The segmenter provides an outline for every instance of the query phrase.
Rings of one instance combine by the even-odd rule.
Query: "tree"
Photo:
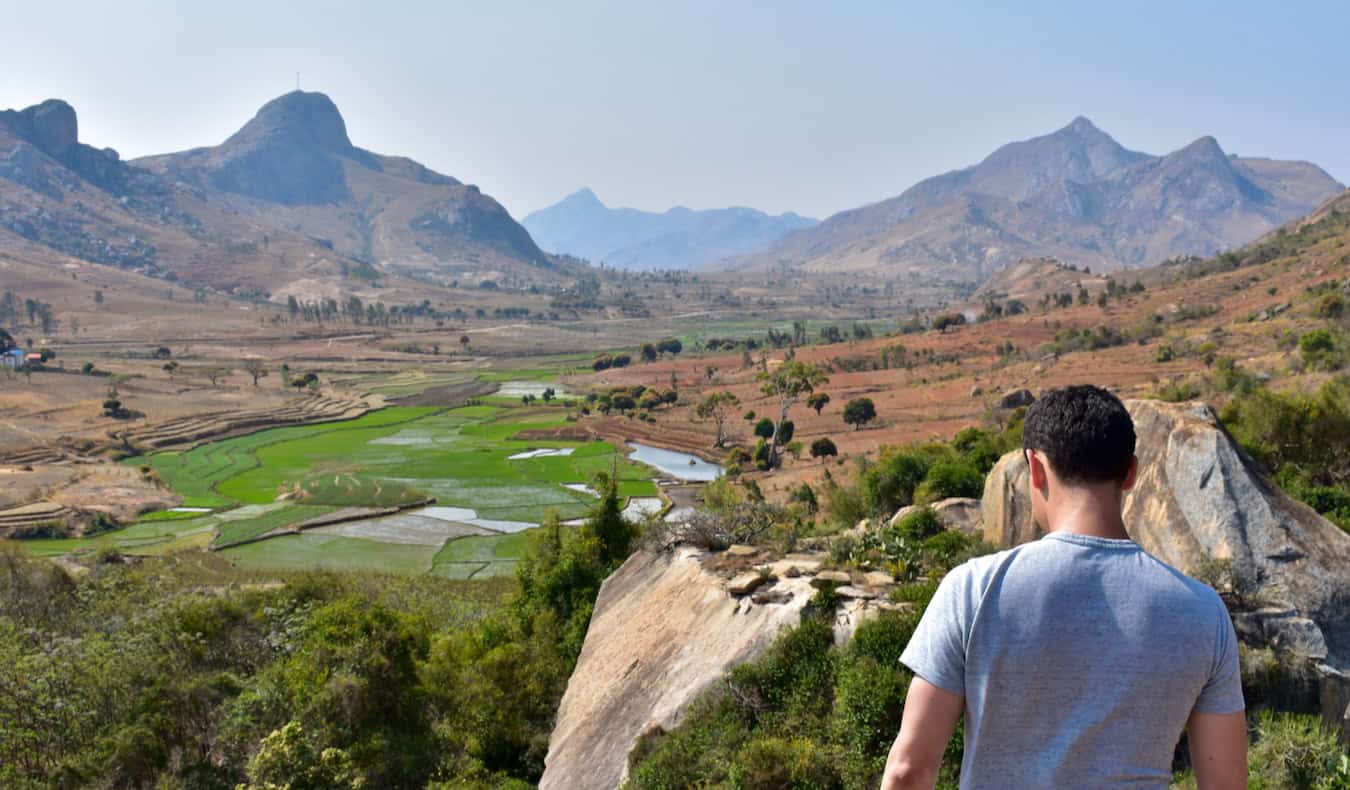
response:
[[[470,337],[466,334],[462,334],[459,339],[459,342],[462,348],[466,351],[468,350],[470,345],[471,341]]]
[[[683,349],[682,342],[677,338],[667,338],[656,343],[656,349],[659,354],[663,354],[668,353],[675,356],[681,353]]]
[[[350,755],[342,749],[331,747],[320,749],[305,735],[299,722],[293,720],[263,738],[258,751],[250,760],[247,767],[250,783],[237,786],[243,790],[270,790],[283,787],[292,790],[319,790],[323,788],[340,788],[354,790],[363,786],[359,772],[355,769]]]
[[[696,407],[695,412],[700,419],[711,419],[715,422],[716,432],[715,448],[722,448],[725,442],[724,424],[739,404],[739,399],[732,392],[720,391],[708,394]]]
[[[110,387],[102,404],[103,413],[106,416],[118,419],[128,416],[118,392],[115,387]]]
[[[171,350],[165,346],[160,346],[155,349],[153,353],[154,358],[159,359],[169,359],[172,354]]]
[[[940,333],[944,333],[948,328],[962,326],[967,322],[964,313],[948,313],[939,315],[933,319],[933,328],[938,330]]]
[[[251,358],[244,361],[243,366],[246,373],[252,378],[253,386],[257,387],[259,379],[268,376],[269,372],[264,366],[262,360],[255,358]]]
[[[814,410],[819,415],[825,406],[829,403],[831,399],[829,395],[825,393],[813,393],[806,401],[806,405]]]
[[[545,403],[551,402],[556,396],[556,392],[553,387],[548,387],[543,390],[541,397]]]
[[[1345,302],[1341,295],[1333,292],[1325,294],[1320,298],[1316,304],[1316,313],[1318,317],[1330,319],[1336,319],[1342,317],[1345,312]]]
[[[617,394],[612,397],[612,404],[613,408],[617,409],[622,413],[629,412],[637,408],[637,401],[631,395],[623,394]]]
[[[651,343],[644,343],[640,345],[639,356],[646,362],[650,363],[655,361],[658,357],[658,353],[655,345]]]
[[[876,418],[876,411],[873,401],[869,398],[858,398],[849,401],[845,406],[843,414],[844,423],[855,426],[855,430],[860,429],[865,424]]]
[[[229,375],[230,370],[225,368],[206,368],[203,372],[206,377],[210,380],[212,387],[216,387],[219,380]]]
[[[779,409],[774,433],[769,443],[769,468],[775,466],[778,460],[777,453],[782,423],[787,419],[789,409],[802,397],[811,395],[815,388],[829,382],[823,370],[816,365],[794,359],[785,362],[773,371],[763,371],[756,376],[761,383],[761,391],[766,395],[777,400]]]
[[[810,449],[810,454],[812,458],[824,458],[837,456],[838,452],[836,447],[832,440],[826,437],[823,437],[812,442]]]
[[[164,364],[162,368],[168,375],[172,383],[174,376],[179,367],[179,363],[175,361],[171,361]]]
[[[600,500],[590,514],[583,528],[598,540],[600,559],[605,567],[613,567],[627,559],[632,549],[632,544],[637,536],[637,528],[623,517],[623,503],[617,492],[617,481],[607,473],[597,473],[593,486],[600,495]]]
[[[644,391],[638,402],[639,407],[647,411],[653,410],[664,404],[664,398],[654,389]]]
[[[770,417],[763,417],[754,426],[753,432],[755,436],[766,439],[772,438],[775,430],[775,423]]]

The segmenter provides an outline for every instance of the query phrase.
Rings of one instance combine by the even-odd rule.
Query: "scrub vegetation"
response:
[[[526,547],[514,579],[461,582],[426,574],[410,577],[371,572],[317,573],[256,573],[202,552],[135,561],[111,551],[100,555],[74,576],[9,544],[0,544],[0,786],[22,790],[60,786],[230,789],[419,787],[450,788],[527,787],[538,779],[555,710],[580,649],[601,581],[630,553],[637,529],[622,517],[622,500],[611,480],[602,476],[584,524],[564,530],[552,516],[543,527],[517,537]],[[364,541],[308,534],[257,543],[231,551],[258,551],[271,543],[327,540],[366,566],[402,563],[393,553],[424,548],[356,546]]]

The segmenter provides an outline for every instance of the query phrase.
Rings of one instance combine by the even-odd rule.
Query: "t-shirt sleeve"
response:
[[[1229,714],[1239,712],[1246,708],[1242,690],[1237,641],[1231,618],[1223,604],[1219,600],[1216,633],[1215,657],[1209,677],[1194,707],[1194,712],[1214,714]]]
[[[946,691],[964,696],[965,692],[966,626],[969,620],[966,579],[969,569],[963,565],[948,573],[939,586],[900,658],[901,663],[928,682]]]

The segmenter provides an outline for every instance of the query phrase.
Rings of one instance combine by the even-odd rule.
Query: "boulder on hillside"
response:
[[[1323,695],[1337,698],[1331,689],[1344,687],[1350,664],[1350,535],[1278,489],[1225,432],[1211,409],[1202,403],[1171,404],[1148,400],[1132,400],[1125,403],[1136,425],[1139,474],[1135,486],[1125,497],[1123,516],[1129,533],[1147,551],[1184,572],[1195,574],[1214,567],[1214,560],[1231,565],[1232,585],[1239,598],[1259,603],[1259,607],[1234,615],[1245,636],[1314,661],[1323,677]],[[991,542],[1008,547],[1040,537],[1044,532],[1033,522],[1028,491],[1029,473],[1022,452],[1014,451],[1001,458],[987,478],[983,501],[984,537]],[[1341,710],[1323,710],[1329,721],[1343,726]]]
[[[789,555],[766,565],[750,598],[738,593],[749,580],[742,576],[728,580],[714,571],[716,555],[681,545],[668,553],[637,552],[603,583],[583,647],[558,710],[539,787],[543,790],[610,790],[625,782],[629,752],[642,736],[674,728],[688,705],[736,665],[756,658],[770,646],[785,626],[795,626],[816,591],[810,582],[826,555]],[[886,580],[878,576],[866,581],[868,589],[848,587],[848,596],[836,604],[834,624],[836,642],[846,642],[860,622],[884,610],[908,606],[885,601]],[[849,586],[850,574],[818,573]]]
[[[1022,388],[1007,392],[999,399],[998,408],[1003,409],[1014,409],[1031,405],[1035,400],[1035,395],[1028,389]]]
[[[627,755],[640,736],[657,728],[672,729],[687,704],[735,665],[759,654],[773,641],[781,627],[798,624],[801,611],[813,594],[806,577],[784,580],[774,588],[793,585],[802,587],[787,602],[761,605],[729,595],[722,579],[702,568],[703,552],[682,546],[670,554],[639,552],[628,559],[602,586],[582,650],[557,714],[540,786],[541,790],[610,790],[626,779]]]
[[[983,537],[983,502],[978,499],[957,497],[940,500],[928,506],[936,513],[944,528],[958,531],[968,536],[975,537]],[[900,508],[887,522],[893,525],[924,506],[919,505],[911,505]],[[870,528],[870,524],[862,529],[856,529],[858,536]]]

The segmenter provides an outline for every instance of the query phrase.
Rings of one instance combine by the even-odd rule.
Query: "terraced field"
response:
[[[149,466],[184,499],[183,507],[212,509],[204,514],[166,511],[149,515],[132,527],[87,539],[29,542],[35,553],[52,554],[113,548],[133,553],[182,545],[212,545],[238,565],[265,570],[329,567],[376,568],[405,573],[433,572],[458,579],[510,573],[526,542],[522,533],[555,511],[562,520],[582,518],[597,498],[587,486],[598,472],[614,472],[623,497],[657,497],[652,469],[629,461],[610,442],[522,441],[511,438],[522,431],[555,428],[566,423],[564,408],[517,403],[444,409],[433,407],[390,407],[342,422],[282,427],[125,462]],[[437,507],[296,532],[302,522],[348,515],[351,508],[407,508],[435,498]]]
[[[22,545],[32,554],[45,557],[53,557],[71,554],[98,552],[107,549],[129,554],[152,555],[165,554],[188,548],[205,548],[213,540],[218,519],[208,516],[195,518],[150,520],[142,521],[122,529],[82,538],[21,541]]]

